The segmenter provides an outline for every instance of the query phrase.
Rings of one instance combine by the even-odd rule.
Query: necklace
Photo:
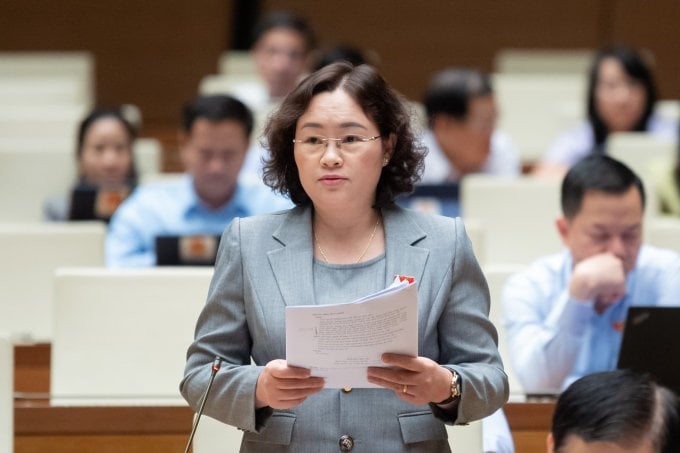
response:
[[[380,215],[375,224],[372,232],[366,245],[361,254],[354,263],[359,263],[365,255],[373,240],[377,230],[377,228],[380,223]],[[314,238],[319,251],[326,262],[330,262],[324,250],[321,246],[315,231],[314,233]]]

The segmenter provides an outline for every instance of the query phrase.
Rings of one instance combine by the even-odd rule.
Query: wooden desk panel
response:
[[[193,414],[190,408],[182,406],[74,406],[68,407],[52,406],[46,401],[19,401],[15,401],[15,453],[28,453],[49,451],[55,453],[76,453],[96,451],[103,453],[124,451],[133,453],[183,451],[191,426]],[[509,403],[505,409],[518,453],[544,453],[546,436],[549,430],[553,407],[553,403]]]
[[[520,403],[507,403],[504,408],[505,413],[509,423],[511,431],[517,430],[522,431],[550,431],[552,418],[555,402],[522,402]]]
[[[50,372],[51,346],[48,342],[28,345],[16,345],[14,348],[14,364],[15,362],[14,388],[15,392],[41,393],[45,393],[49,392],[50,384]]]
[[[140,434],[151,433],[166,434],[189,433],[193,417],[193,411],[187,406],[51,406],[47,400],[41,401],[15,401],[15,434],[20,435],[32,435],[39,434],[43,435],[98,434]]]
[[[190,430],[193,413],[188,407],[126,407],[51,407],[45,400],[36,402],[17,400],[15,404],[15,453],[28,453],[48,451],[58,453],[64,452],[75,453],[96,451],[104,453],[113,452],[157,452],[182,451]],[[555,402],[532,402],[528,403],[508,403],[504,408],[518,453],[545,453],[545,438],[549,431]],[[51,348],[49,344],[15,346],[15,392],[49,393],[50,364]]]
[[[14,438],[14,453],[90,453],[94,452],[101,453],[156,453],[183,452],[189,434],[176,436],[168,435],[105,435],[87,436],[83,435],[65,436],[19,436]]]
[[[546,449],[546,438],[550,430],[552,417],[554,409],[554,402],[531,402],[527,403],[507,403],[504,409],[512,434],[515,445],[515,450],[519,453],[545,453]]]
[[[127,452],[134,453],[151,452],[183,452],[191,428],[193,413],[189,407],[171,406],[129,406],[124,407],[102,406],[54,407],[46,401],[16,401],[14,414],[15,418],[15,453],[49,452],[54,453],[83,453],[96,451],[102,453]]]

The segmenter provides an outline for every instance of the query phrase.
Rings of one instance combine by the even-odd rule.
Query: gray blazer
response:
[[[285,305],[313,304],[313,247],[311,225],[311,208],[298,208],[273,214],[234,220],[223,235],[206,305],[198,319],[194,341],[188,350],[185,375],[179,387],[184,397],[195,410],[208,383],[211,363],[216,355],[224,359],[223,366],[216,377],[205,410],[207,415],[244,430],[241,452],[338,452],[340,436],[351,436],[354,444],[353,452],[449,452],[445,423],[464,423],[482,418],[492,413],[508,400],[508,384],[497,349],[497,333],[489,318],[489,292],[461,220],[423,214],[394,207],[383,210],[386,245],[386,287],[397,273],[415,276],[418,287],[419,311],[419,354],[457,371],[462,380],[462,396],[457,411],[444,411],[433,405],[414,406],[402,401],[387,389],[324,390],[310,397],[300,406],[287,410],[255,409],[255,387],[260,370],[270,359],[285,358]]]

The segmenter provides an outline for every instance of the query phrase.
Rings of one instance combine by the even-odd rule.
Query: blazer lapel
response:
[[[284,246],[268,252],[268,258],[278,287],[286,305],[315,305],[313,282],[313,246],[311,226],[311,207],[301,208],[299,207],[290,211],[272,236]],[[395,208],[383,209],[383,218],[386,241],[386,287],[393,282],[395,275],[414,276],[419,287],[429,253],[428,249],[413,245],[425,237],[426,233],[413,220],[406,210]]]
[[[312,273],[313,261],[313,247],[311,227],[311,207],[303,208],[299,207],[290,211],[272,236],[284,246],[270,251],[268,257],[273,273],[281,294],[286,305],[310,305],[315,304]]]
[[[386,254],[386,286],[392,283],[396,275],[405,275],[414,277],[419,287],[429,253],[429,250],[415,245],[420,240],[427,236],[426,232],[414,222],[408,212],[399,208],[388,208],[383,210],[383,218],[385,230]]]

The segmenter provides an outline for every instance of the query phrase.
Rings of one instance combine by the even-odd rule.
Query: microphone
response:
[[[219,370],[221,366],[221,358],[218,356],[216,356],[213,362],[211,369],[211,374],[209,382],[203,395],[201,401],[198,412],[196,417],[185,448],[184,453],[188,453],[197,429],[198,424],[202,414],[208,395],[213,383],[216,374]]]

